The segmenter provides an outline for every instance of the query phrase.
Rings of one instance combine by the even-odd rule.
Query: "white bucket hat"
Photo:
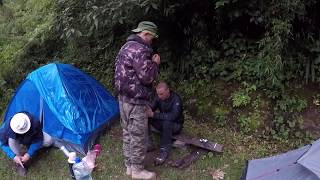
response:
[[[13,131],[18,134],[23,134],[27,132],[30,129],[31,125],[30,119],[29,116],[24,113],[16,113],[12,118],[10,122],[10,126]]]

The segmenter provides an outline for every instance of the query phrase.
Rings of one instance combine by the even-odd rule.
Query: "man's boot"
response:
[[[160,152],[158,156],[156,158],[154,163],[156,166],[161,165],[163,164],[168,157],[169,155],[169,150],[166,148],[160,148]]]
[[[137,170],[139,169],[132,168],[132,179],[138,179],[149,180],[154,179],[156,178],[156,174],[154,172],[148,171],[144,169],[142,170]]]
[[[14,167],[18,175],[19,173],[20,176],[24,176],[24,178],[27,174],[27,169],[16,163],[14,163]]]

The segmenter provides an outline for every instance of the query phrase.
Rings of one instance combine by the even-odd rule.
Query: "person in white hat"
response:
[[[39,121],[35,120],[29,113],[25,112],[19,112],[14,115],[10,120],[9,124],[7,126],[0,135],[0,144],[2,149],[6,154],[9,158],[13,160],[18,174],[22,176],[26,175],[27,171],[25,167],[26,164],[34,154],[38,150],[42,147],[43,143],[43,134],[41,126]],[[25,153],[23,150],[22,145],[27,146],[27,150]]]

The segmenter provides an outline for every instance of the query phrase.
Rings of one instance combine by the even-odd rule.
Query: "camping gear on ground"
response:
[[[13,115],[19,112],[25,111],[29,113],[43,124],[43,131],[48,134],[54,139],[55,145],[58,144],[65,146],[66,149],[85,155],[88,150],[91,149],[96,139],[109,123],[118,116],[119,112],[118,104],[115,98],[97,81],[92,77],[71,65],[56,63],[52,63],[39,68],[29,74],[16,90],[4,116],[3,124],[1,128],[8,127],[8,123]]]
[[[73,180],[91,180],[92,178],[90,174],[95,166],[95,160],[98,154],[100,153],[101,147],[100,145],[95,145],[95,149],[93,150],[89,150],[87,153],[87,154],[82,160],[78,157],[76,157],[76,153],[74,152],[70,152],[63,146],[60,148],[68,158],[69,171]]]
[[[199,148],[192,148],[194,149],[190,153],[186,155],[181,158],[174,161],[169,161],[168,164],[173,167],[175,167],[181,169],[188,167],[194,162],[199,159],[202,155],[206,155],[209,151],[205,149]]]
[[[219,143],[212,142],[205,138],[201,138],[191,137],[184,134],[173,135],[173,139],[178,140],[187,144],[188,144],[201,148],[206,149],[210,151],[217,152],[221,153],[223,149],[223,145],[217,144]]]
[[[84,161],[85,161],[89,168],[93,169],[95,166],[95,160],[97,156],[96,152],[92,150],[90,150],[86,153],[88,154],[81,160]]]
[[[96,144],[95,146],[94,144],[93,150],[96,154],[97,156],[101,153],[102,149],[100,144]]]
[[[73,172],[76,180],[92,180],[91,173],[93,169],[89,167],[87,163],[79,158],[76,158],[75,163],[73,165]]]
[[[69,172],[71,176],[71,179],[74,180],[76,179],[73,171],[73,166],[75,162],[75,160],[73,161],[68,160],[68,166]]]
[[[192,150],[190,153],[177,160],[172,160],[168,162],[169,165],[173,167],[180,168],[180,169],[185,168],[189,166],[194,162],[200,158],[201,156],[206,155],[209,151],[221,153],[223,150],[223,145],[221,145],[217,143],[212,142],[205,138],[201,138],[191,137],[187,135],[183,134],[178,134],[173,136],[173,138],[178,142],[174,142],[175,146],[182,149],[186,149],[186,146],[189,145]]]
[[[82,158],[81,162],[79,162],[79,158],[75,160],[77,161],[73,164],[73,165],[72,169],[76,180],[90,180],[92,179],[91,174],[96,165],[95,164],[96,157],[100,154],[101,150],[101,146],[100,144],[96,144],[93,150],[89,150],[84,158]]]
[[[302,147],[298,149],[274,156],[260,159],[251,160],[247,162],[247,167],[244,175],[242,179],[245,180],[307,180],[320,180],[320,138],[318,140],[308,145]]]
[[[75,180],[75,178],[74,173],[72,168],[74,163],[75,163],[76,155],[76,153],[74,152],[70,152],[64,147],[66,146],[62,146],[61,145],[60,150],[62,150],[66,157],[68,157],[68,162],[69,172],[71,176],[72,179]]]
[[[65,146],[61,146],[60,149],[61,150],[62,150],[66,157],[67,155],[68,159],[70,155],[70,151],[66,149],[66,147]]]

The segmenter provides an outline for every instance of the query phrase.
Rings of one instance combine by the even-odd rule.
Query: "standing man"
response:
[[[146,144],[148,129],[148,118],[146,113],[146,109],[152,89],[152,84],[158,73],[160,61],[160,57],[158,54],[154,54],[151,46],[153,39],[158,37],[158,28],[153,22],[143,21],[139,23],[137,28],[132,30],[135,34],[129,36],[126,43],[121,48],[116,58],[115,69],[115,87],[119,95],[119,102],[121,119],[121,123],[123,130],[123,151],[125,159],[126,173],[134,179],[152,179],[156,177],[156,173],[144,170],[144,161],[146,154]]]
[[[164,82],[160,82],[156,87],[156,91],[157,95],[147,111],[147,116],[151,118],[149,122],[150,126],[154,128],[159,131],[161,136],[160,139],[160,152],[158,156],[155,160],[155,164],[158,165],[163,164],[168,157],[170,153],[172,146],[172,134],[178,134],[182,130],[184,121],[183,114],[183,109],[182,102],[180,96],[176,93],[170,90],[169,86]]]

